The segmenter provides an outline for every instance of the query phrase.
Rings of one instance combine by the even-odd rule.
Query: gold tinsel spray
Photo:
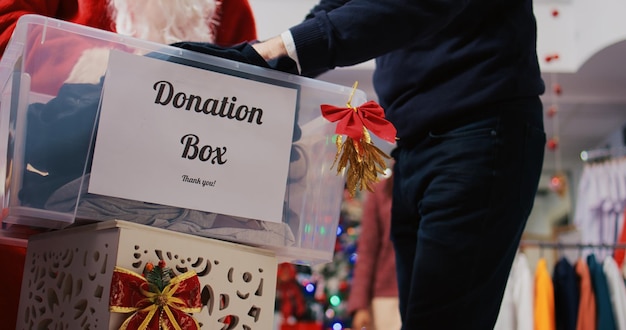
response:
[[[384,174],[386,167],[386,160],[391,157],[374,145],[371,138],[370,132],[382,139],[391,143],[396,141],[396,129],[390,122],[385,119],[384,109],[374,101],[369,101],[355,108],[351,103],[359,82],[355,82],[352,92],[345,107],[338,107],[325,104],[321,104],[322,116],[332,122],[337,122],[336,133],[338,135],[336,140],[337,152],[332,167],[337,166],[337,175],[346,170],[346,180],[347,188],[352,196],[359,190],[373,190],[373,184],[379,181],[378,174]],[[346,135],[345,142],[341,135]]]

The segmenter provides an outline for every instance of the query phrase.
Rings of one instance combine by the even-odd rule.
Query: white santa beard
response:
[[[183,41],[215,42],[215,35],[209,26],[219,24],[216,9],[216,0],[110,0],[110,5],[116,26],[116,31],[121,34],[152,41],[167,44]]]
[[[183,41],[215,42],[215,36],[211,28],[219,25],[219,17],[217,11],[217,3],[222,0],[109,0],[109,9],[115,18],[117,32],[121,34],[152,41],[167,44]],[[85,50],[73,68],[65,83],[98,83],[106,70],[110,48],[93,48]]]

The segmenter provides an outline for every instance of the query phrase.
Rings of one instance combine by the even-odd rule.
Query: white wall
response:
[[[302,21],[311,8],[319,1],[316,0],[249,0],[255,15],[257,26],[258,36],[261,41],[281,33],[293,25],[297,24]]]
[[[249,0],[254,12],[257,24],[258,40],[263,40],[278,35],[291,27],[301,22],[307,14],[318,2],[318,0]],[[316,78],[318,79],[346,86],[352,86],[355,81],[359,81],[359,88],[367,94],[369,99],[377,99],[372,84],[372,70],[375,68],[373,60],[362,64],[346,68],[338,68]]]

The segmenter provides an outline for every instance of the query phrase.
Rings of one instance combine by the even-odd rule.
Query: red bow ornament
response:
[[[150,276],[143,276],[123,268],[115,267],[112,280],[110,298],[110,311],[121,313],[134,313],[120,326],[120,330],[148,329],[152,330],[169,329],[184,330],[191,329],[201,329],[198,323],[189,313],[201,312],[200,283],[195,272],[191,271],[171,278],[167,274],[164,282],[160,280],[156,284],[149,280]],[[153,267],[157,270],[162,271],[161,267]]]
[[[353,197],[357,188],[372,191],[374,183],[378,181],[378,175],[383,174],[386,168],[385,158],[391,158],[372,143],[369,131],[382,139],[394,144],[396,140],[396,130],[392,123],[385,119],[384,109],[374,101],[369,101],[356,108],[350,104],[358,83],[354,83],[353,91],[347,103],[347,107],[338,107],[326,104],[321,104],[321,110],[323,117],[332,122],[338,122],[335,131],[338,136],[336,142],[338,150],[333,165],[337,164],[337,174],[347,168],[347,185],[350,193]],[[346,142],[342,140],[341,135],[347,135]]]

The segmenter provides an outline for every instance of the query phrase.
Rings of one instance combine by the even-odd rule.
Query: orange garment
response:
[[[596,330],[596,307],[595,296],[591,280],[589,269],[586,263],[583,259],[579,259],[576,263],[575,270],[579,280],[580,298],[577,323],[577,330]]]
[[[554,290],[552,279],[548,269],[546,261],[544,258],[540,258],[537,264],[535,275],[534,316],[535,330],[556,330],[555,315]]]

